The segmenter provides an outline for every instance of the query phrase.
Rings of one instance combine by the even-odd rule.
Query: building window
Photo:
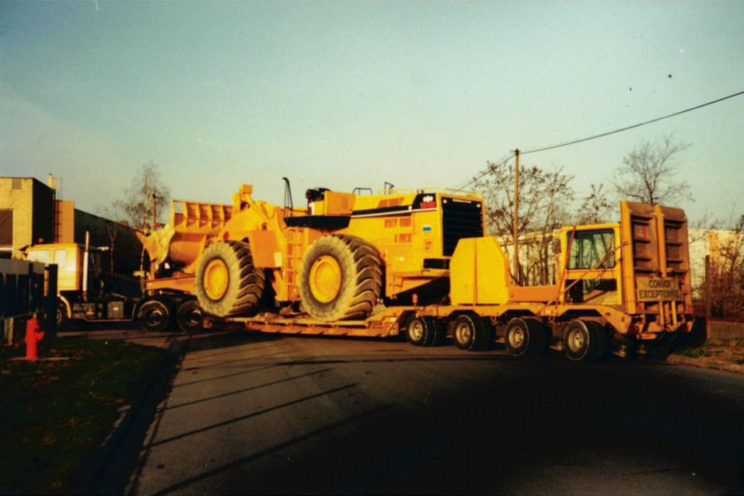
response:
[[[0,245],[13,246],[13,209],[0,209]]]

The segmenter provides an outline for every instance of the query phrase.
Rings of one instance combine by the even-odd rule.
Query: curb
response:
[[[744,366],[725,362],[717,362],[713,361],[703,362],[699,360],[681,355],[671,355],[666,359],[667,363],[690,366],[694,367],[728,372],[738,374],[744,374]]]
[[[138,387],[131,404],[123,407],[119,410],[119,416],[113,424],[111,431],[96,451],[87,456],[80,470],[72,478],[70,487],[76,494],[99,494],[122,493],[126,481],[115,480],[129,477],[128,467],[121,467],[116,459],[122,456],[118,451],[124,446],[139,423],[145,420],[148,426],[151,420],[142,418],[145,407],[155,395],[167,393],[181,361],[190,338],[190,334],[182,337],[170,338],[166,348],[166,356],[154,373]],[[126,473],[117,474],[123,469]]]

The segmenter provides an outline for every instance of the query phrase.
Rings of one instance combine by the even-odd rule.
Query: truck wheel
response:
[[[176,320],[178,327],[181,331],[186,333],[197,332],[202,329],[203,317],[203,312],[197,300],[193,299],[187,299],[180,304],[176,313]]]
[[[573,361],[597,361],[602,359],[606,356],[608,349],[608,343],[607,334],[604,328],[598,323],[593,321],[579,320],[575,320],[569,324],[564,336],[564,348],[567,358]]]
[[[442,327],[436,319],[431,317],[415,317],[409,321],[406,327],[406,337],[409,343],[418,346],[435,346],[441,343],[444,333]]]
[[[250,247],[247,243],[236,241],[221,241],[209,245],[204,251],[197,266],[195,277],[196,293],[199,305],[205,312],[220,317],[239,315],[248,315],[256,311],[264,289],[265,277],[263,270],[254,268]]]
[[[462,314],[457,317],[453,324],[453,336],[455,345],[461,349],[469,351],[475,351],[484,350],[489,347],[492,335],[490,326],[483,321],[479,316],[471,314]]]
[[[545,328],[542,323],[535,319],[512,318],[507,324],[505,334],[505,339],[507,351],[513,356],[520,357],[527,355],[534,355],[543,353],[547,345],[547,333]]]
[[[139,308],[137,312],[138,323],[143,330],[151,332],[159,332],[164,330],[169,326],[171,316],[168,306],[161,300],[151,299],[144,302]]]
[[[316,240],[304,255],[299,277],[299,286],[301,301],[304,308],[311,317],[325,321],[343,320],[355,318],[364,319],[371,313],[380,296],[382,281],[381,261],[376,251],[372,246],[360,239],[352,236],[326,235]]]
[[[63,330],[68,325],[69,321],[67,313],[67,308],[64,302],[58,299],[57,301],[55,314],[56,326],[57,330]]]

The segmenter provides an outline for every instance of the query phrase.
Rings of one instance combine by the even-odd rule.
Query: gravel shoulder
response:
[[[744,337],[725,339],[717,338],[709,339],[701,346],[693,348],[681,349],[670,355],[667,361],[672,363],[726,371],[740,374],[744,374]]]

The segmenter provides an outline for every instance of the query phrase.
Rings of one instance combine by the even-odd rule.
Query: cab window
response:
[[[35,250],[29,251],[26,257],[28,261],[42,262],[40,263],[49,264],[50,262],[50,250],[44,249],[46,250]]]
[[[58,265],[61,268],[65,266],[67,261],[67,251],[62,249],[54,251],[54,263]]]
[[[611,268],[615,266],[614,233],[613,229],[602,229],[604,230],[580,231],[576,231],[571,245],[568,269]],[[571,234],[569,232],[567,241],[570,242]]]

